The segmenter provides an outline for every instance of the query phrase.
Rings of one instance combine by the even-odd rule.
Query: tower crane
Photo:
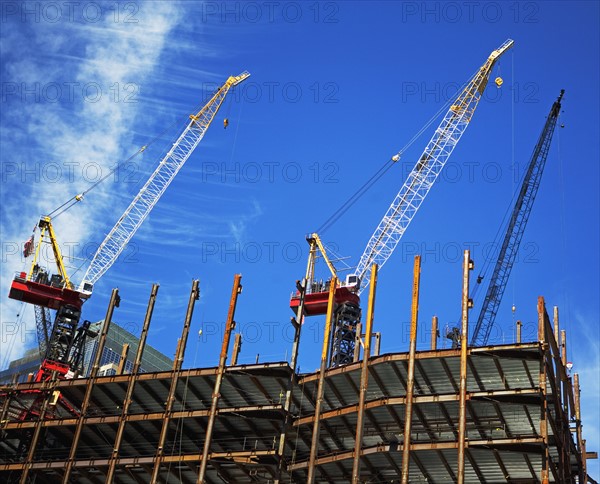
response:
[[[561,101],[565,90],[561,90],[559,96],[552,106],[534,150],[526,172],[506,230],[504,238],[475,328],[471,338],[471,346],[485,346],[488,342],[511,271],[538,191],[555,129],[561,108]]]
[[[375,262],[381,268],[388,260],[402,237],[469,124],[488,83],[493,67],[502,55],[513,46],[514,41],[509,39],[491,53],[485,62],[471,78],[450,107],[404,183],[369,240],[354,274],[348,274],[345,281],[338,289],[341,297],[336,297],[336,321],[333,327],[332,347],[330,353],[330,365],[335,366],[352,361],[354,350],[356,325],[360,319],[360,311],[357,301],[358,297],[368,286],[371,267]],[[304,306],[306,315],[315,314],[322,314],[323,299],[326,303],[328,295],[326,291],[321,291],[311,296],[309,285]],[[299,304],[299,295],[293,294],[290,306],[295,311]],[[399,161],[402,151],[392,157],[393,162]],[[346,292],[352,292],[357,297],[349,298],[345,297]],[[307,239],[310,245],[315,238],[312,233]],[[311,257],[315,258],[316,252],[311,251]],[[306,279],[311,282],[309,270]]]
[[[86,337],[95,335],[90,332],[88,320],[79,326],[82,305],[91,296],[94,284],[113,264],[204,136],[231,88],[244,81],[250,74],[246,71],[237,76],[230,76],[201,110],[190,116],[190,120],[181,134],[100,245],[89,266],[80,285],[76,286],[68,276],[52,224],[52,214],[41,217],[38,225],[40,234],[29,273],[21,272],[16,275],[11,285],[8,297],[36,306],[36,321],[39,343],[45,346],[44,357],[35,381],[49,380],[56,374],[58,378],[71,378],[81,371],[83,349]],[[46,236],[50,240],[58,272],[51,276],[39,263],[40,248]],[[53,326],[48,328],[47,309],[57,310]],[[74,197],[75,203],[83,198],[81,194]]]

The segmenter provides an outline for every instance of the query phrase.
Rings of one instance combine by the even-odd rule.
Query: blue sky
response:
[[[52,210],[168,128],[154,146],[88,195],[85,201],[54,221],[65,252],[78,257],[90,255],[149,174],[186,119],[227,76],[249,70],[253,76],[231,94],[201,144],[115,266],[100,280],[83,316],[93,321],[103,317],[111,287],[119,286],[123,301],[114,320],[138,332],[152,281],[161,284],[149,342],[169,356],[175,352],[192,278],[201,278],[201,300],[195,312],[185,365],[215,365],[234,272],[242,272],[244,288],[236,319],[245,339],[240,362],[280,360],[290,355],[288,298],[307,261],[305,234],[319,227],[340,204],[408,141],[506,38],[516,42],[492,73],[505,79],[501,90],[490,84],[465,135],[379,278],[375,330],[383,332],[382,351],[407,351],[413,255],[423,254],[419,348],[427,348],[430,317],[437,314],[443,328],[457,319],[460,309],[461,251],[471,247],[476,269],[481,267],[554,100],[564,87],[563,110],[541,186],[497,320],[494,342],[513,342],[515,320],[523,320],[530,335],[539,294],[545,296],[549,311],[558,304],[563,328],[568,330],[569,359],[581,376],[585,436],[592,451],[600,447],[599,406],[599,179],[598,106],[599,8],[597,2],[409,2],[233,3],[190,2],[90,3],[72,8],[59,3],[3,2],[1,14],[2,135],[2,294],[6,295],[11,274],[25,264],[15,253],[41,214]],[[356,264],[370,236],[431,135],[429,129],[369,193],[322,236],[351,265]],[[26,325],[15,340],[11,337],[20,307],[2,299],[2,365],[33,344],[31,314],[23,313]],[[301,371],[313,371],[319,364],[322,320],[307,321],[301,348]],[[592,475],[598,476],[598,463],[592,462]],[[230,127],[223,129],[223,117],[230,118]]]

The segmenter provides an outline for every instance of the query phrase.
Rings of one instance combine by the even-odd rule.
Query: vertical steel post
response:
[[[174,404],[177,386],[184,358],[189,331],[196,301],[200,299],[199,280],[193,280],[181,336],[179,340],[174,361],[173,372],[170,385],[169,392],[165,406],[159,439],[155,456],[151,480],[151,484],[157,484],[160,473],[160,469],[164,455],[164,447],[169,427]]]
[[[516,341],[519,345],[522,341],[522,323],[519,319],[516,323]]]
[[[559,345],[559,333],[560,335],[559,328],[559,310],[558,306],[554,306],[553,311],[554,334],[555,341],[557,345],[558,347]]]
[[[124,343],[122,347],[122,351],[118,367],[116,374],[118,375],[122,375],[125,369],[125,367],[130,347],[129,343]]]
[[[352,484],[358,484],[360,476],[360,462],[362,446],[362,439],[364,427],[364,409],[368,385],[368,371],[373,322],[377,280],[378,264],[373,264],[371,269],[369,298],[367,312],[365,342],[361,371],[360,390],[357,415],[357,419],[352,477]]]
[[[567,377],[563,382],[562,380],[563,407],[567,416],[573,416],[573,409],[570,409],[569,398],[568,399],[569,391],[569,387],[568,374]],[[566,370],[568,361],[567,360],[567,337],[566,330],[560,330],[561,341],[560,345],[561,351],[561,361],[566,373]]]
[[[416,255],[414,261],[414,269],[411,308],[411,319],[409,349],[408,371],[407,380],[404,430],[404,434],[401,475],[401,480],[402,484],[408,484],[409,480],[410,458],[412,423],[414,380],[416,347],[417,339],[418,314],[420,281],[421,261],[420,255]]]
[[[198,484],[204,484],[206,472],[211,443],[213,429],[219,401],[220,391],[225,369],[231,334],[235,327],[235,313],[238,297],[242,290],[241,281],[241,274],[234,275],[234,281],[222,345],[219,363],[217,370],[215,385],[213,390],[211,406],[205,437],[198,479]]]
[[[581,465],[579,471],[579,483],[587,483],[587,470],[586,453],[584,441],[582,437],[581,412],[580,407],[580,391],[579,376],[576,372],[573,377],[574,381],[574,397],[575,415],[576,427],[577,449],[581,456]]]
[[[242,334],[238,332],[235,336],[234,340],[234,344],[232,352],[231,365],[232,366],[238,365],[237,364],[239,354],[241,350],[242,344]]]
[[[438,326],[438,317],[433,315],[432,319],[432,323],[431,346],[431,350],[436,350],[437,348]]]
[[[361,342],[362,328],[362,323],[358,322],[356,326],[355,333],[355,345],[354,349],[353,362],[358,362],[360,359]]]
[[[548,428],[547,388],[546,357],[546,351],[547,343],[545,331],[545,315],[546,313],[544,297],[538,297],[538,341],[540,345],[540,349],[539,388],[541,401],[540,402],[540,435],[543,440],[542,466],[540,476],[541,484],[548,484],[549,480],[549,472],[550,458],[549,451]]]
[[[29,446],[28,452],[22,472],[20,480],[20,484],[25,484],[29,482],[28,475],[32,465],[37,445],[42,429],[42,423],[45,419],[46,413],[52,393],[51,387],[56,383],[52,380],[49,384],[49,388],[45,389],[47,392],[44,397],[40,410]]]
[[[328,306],[324,334],[318,384],[312,435],[308,473],[307,484],[314,484],[315,478],[315,463],[318,451],[320,430],[320,417],[324,394],[324,379],[327,363],[329,344],[334,315],[335,297],[335,292],[337,287],[338,279],[334,276],[331,280],[329,292]]]
[[[280,484],[282,471],[285,465],[285,450],[287,435],[292,423],[292,417],[290,413],[292,404],[293,387],[296,380],[296,372],[301,330],[304,319],[304,311],[305,297],[307,289],[307,282],[310,269],[310,265],[307,269],[307,277],[302,280],[296,282],[299,295],[299,303],[296,314],[296,317],[291,319],[291,323],[294,328],[294,338],[290,360],[291,375],[287,383],[284,406],[284,420],[279,440],[278,451],[278,464],[274,481],[274,484]]]
[[[378,356],[380,355],[381,339],[381,332],[376,332],[375,334],[374,332],[375,340],[375,345],[374,352],[374,356]]]
[[[107,472],[106,480],[107,484],[113,482],[114,474],[116,467],[116,462],[118,457],[126,423],[126,419],[128,414],[132,399],[136,378],[138,374],[145,345],[159,286],[158,284],[153,284],[140,337],[133,368],[128,380],[126,393],[123,402],[121,416],[119,420],[119,425],[116,434]]]
[[[473,268],[473,263],[470,258],[470,251],[465,249],[463,261],[463,280],[461,309],[462,329],[461,327],[460,364],[459,417],[458,455],[457,484],[463,484],[465,476],[465,457],[466,435],[466,408],[467,386],[467,369],[468,347],[468,312],[472,304],[469,298],[469,280],[470,272]]]
[[[566,367],[568,361],[567,360],[567,339],[566,330],[562,330],[560,331],[561,337],[561,353],[562,365]]]
[[[84,418],[86,417],[88,407],[94,385],[99,369],[101,359],[114,310],[120,304],[120,297],[118,293],[118,289],[114,288],[112,292],[99,339],[97,351],[89,379],[86,388],[74,434],[72,441],[68,459],[65,466],[65,470],[63,476],[63,484],[68,484],[74,463],[79,442],[83,427]]]

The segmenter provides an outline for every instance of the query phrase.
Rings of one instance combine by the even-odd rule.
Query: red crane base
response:
[[[22,272],[13,279],[9,293],[9,298],[44,307],[56,310],[67,304],[72,305],[80,309],[83,303],[89,296],[68,288],[58,287],[26,280],[26,274]]]
[[[305,296],[304,307],[304,311],[307,316],[310,316],[326,314],[329,295],[329,291],[322,291],[324,292],[307,293]],[[337,305],[349,302],[353,303],[358,306],[360,305],[360,300],[359,296],[347,287],[342,286],[336,289],[335,296],[335,304]],[[290,307],[295,313],[300,303],[300,296],[298,292],[290,299]]]

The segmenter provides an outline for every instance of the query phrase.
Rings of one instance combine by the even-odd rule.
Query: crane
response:
[[[450,107],[410,173],[368,242],[354,273],[346,276],[345,282],[341,283],[337,291],[341,293],[336,299],[336,320],[333,327],[332,347],[330,353],[330,366],[335,366],[352,361],[354,349],[356,326],[360,319],[359,296],[368,286],[371,267],[375,262],[381,268],[388,260],[418,210],[469,124],[488,83],[493,67],[502,55],[513,46],[514,40],[508,39],[490,54],[486,61],[470,79]],[[323,299],[327,300],[327,293],[321,290],[310,297],[311,287],[309,285],[305,301],[305,315],[322,314]],[[294,310],[298,305],[299,295],[293,294],[291,300],[290,307]],[[394,162],[399,161],[402,151],[390,158]],[[325,256],[323,248],[315,242],[314,246]],[[307,239],[313,248],[311,240],[317,240],[312,233]],[[307,280],[312,283],[311,274],[307,269]],[[345,297],[348,292],[354,293],[352,298]]]
[[[43,216],[38,224],[40,234],[29,273],[21,272],[14,277],[9,293],[10,298],[36,305],[36,323],[40,345],[45,345],[44,356],[35,381],[49,380],[56,374],[60,378],[71,378],[81,371],[83,349],[86,338],[96,335],[89,330],[89,320],[79,325],[82,304],[91,296],[94,284],[112,265],[133,236],[201,140],[217,113],[230,89],[247,79],[250,74],[246,71],[237,76],[230,76],[201,110],[190,116],[190,120],[186,127],[98,248],[79,286],[75,286],[68,276],[53,227],[50,215]],[[49,238],[58,272],[52,275],[39,265],[40,246],[45,242],[45,237]],[[53,326],[48,328],[48,309],[57,310]],[[75,197],[76,201],[84,199],[81,194]]]
[[[381,268],[389,259],[418,210],[469,124],[486,87],[493,67],[500,57],[513,46],[514,40],[508,39],[497,49],[493,51],[450,107],[431,139],[369,240],[358,264],[355,275],[361,283],[359,290],[360,295],[368,286],[370,269],[375,262]],[[396,162],[401,156],[397,153],[392,159]]]
[[[483,346],[487,344],[519,248],[540,184],[561,107],[561,101],[565,90],[561,90],[559,96],[552,106],[534,150],[526,172],[506,230],[504,238],[475,328],[471,338],[471,345]]]

